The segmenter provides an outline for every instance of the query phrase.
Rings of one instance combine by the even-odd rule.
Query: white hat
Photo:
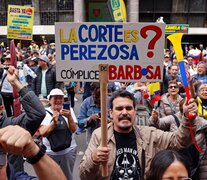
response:
[[[164,58],[169,58],[169,56],[170,55],[166,54],[165,53]]]
[[[39,60],[41,60],[47,63],[49,63],[49,60],[47,56],[45,55],[43,55],[39,57]]]
[[[53,88],[47,98],[50,99],[52,95],[53,96],[57,96],[55,95],[64,96],[64,94],[62,90],[57,88],[54,89]]]
[[[50,43],[50,46],[55,46],[55,43]]]

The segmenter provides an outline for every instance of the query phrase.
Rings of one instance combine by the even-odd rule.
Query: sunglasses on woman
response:
[[[174,88],[175,89],[179,86],[170,86],[167,88],[172,89]]]

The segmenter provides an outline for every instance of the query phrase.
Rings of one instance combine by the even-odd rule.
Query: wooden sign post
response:
[[[101,103],[101,146],[106,147],[107,147],[107,111],[108,113],[107,106],[108,82],[108,64],[100,64],[99,67],[99,77],[100,85]],[[102,164],[102,175],[103,177],[107,177],[108,175],[108,167],[107,162]]]

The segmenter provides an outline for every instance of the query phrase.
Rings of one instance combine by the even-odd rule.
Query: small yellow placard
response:
[[[8,5],[8,12],[7,31],[7,38],[10,39],[15,39],[28,40],[32,40],[33,32],[34,13],[34,8],[32,7],[24,6]]]

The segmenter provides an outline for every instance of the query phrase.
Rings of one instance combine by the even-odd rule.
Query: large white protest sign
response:
[[[130,82],[138,80],[144,82],[148,81],[153,82],[162,81],[163,61],[164,45],[165,27],[164,23],[90,23],[55,23],[56,57],[56,61],[57,81],[99,81],[99,75],[98,64],[108,64],[109,76],[109,81],[120,81],[125,82],[130,81]]]

